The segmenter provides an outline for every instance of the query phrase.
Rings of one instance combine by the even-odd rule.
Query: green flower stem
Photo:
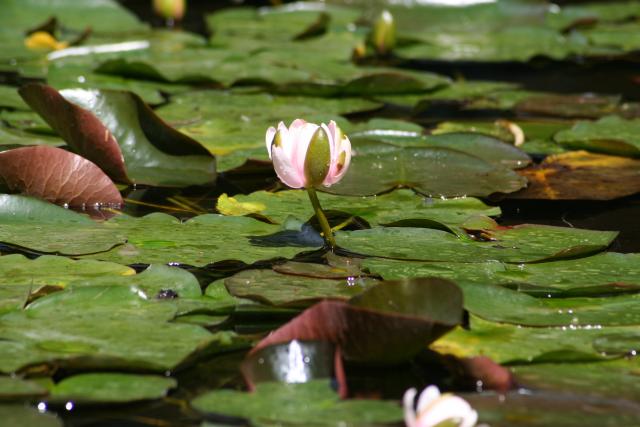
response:
[[[332,250],[336,247],[336,243],[330,226],[326,217],[322,209],[318,198],[315,189],[311,187],[306,188],[308,193],[310,200],[312,204],[317,218],[321,226],[325,241],[326,241]]]

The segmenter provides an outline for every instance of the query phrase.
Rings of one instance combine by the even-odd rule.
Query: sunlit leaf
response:
[[[0,180],[10,191],[44,199],[57,204],[80,208],[94,206],[120,206],[123,202],[120,193],[112,181],[98,166],[82,157],[59,148],[44,146],[26,147],[0,152]]]

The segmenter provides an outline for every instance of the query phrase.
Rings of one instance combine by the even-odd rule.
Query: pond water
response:
[[[404,425],[401,401],[405,389],[433,384],[464,397],[479,414],[479,422],[492,426],[601,426],[640,425],[639,351],[640,347],[640,138],[640,1],[558,2],[511,0],[469,2],[409,1],[329,1],[325,2],[189,1],[184,19],[168,30],[146,0],[4,0],[0,49],[0,411],[9,426],[337,426]],[[342,181],[318,193],[338,246],[331,251],[320,233],[323,229],[304,190],[289,189],[277,177],[264,145],[266,128],[300,117],[317,123],[335,120],[350,139],[354,157]],[[379,21],[383,8],[390,10],[395,24]]]

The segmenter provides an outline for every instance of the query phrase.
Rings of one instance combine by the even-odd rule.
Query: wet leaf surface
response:
[[[616,232],[597,231],[527,224],[513,227],[501,227],[486,230],[486,237],[475,240],[469,236],[465,237],[457,236],[440,230],[409,227],[391,227],[339,232],[336,235],[337,244],[344,249],[363,255],[411,260],[458,262],[493,260],[514,263],[523,263],[537,261],[558,259],[588,254],[606,249],[616,236]]]
[[[258,426],[403,424],[397,402],[406,388],[438,384],[443,391],[486,390],[464,395],[489,426],[613,426],[638,424],[637,366],[640,283],[637,254],[602,253],[616,233],[541,226],[499,227],[490,217],[504,213],[501,224],[580,221],[581,227],[622,230],[615,251],[633,247],[633,223],[639,106],[634,61],[640,43],[638,2],[547,3],[502,1],[454,7],[414,2],[387,4],[397,21],[398,43],[389,56],[374,56],[369,31],[377,11],[369,2],[291,3],[260,8],[191,1],[181,30],[149,28],[120,4],[156,26],[146,7],[130,1],[5,0],[0,19],[0,150],[33,145],[67,147],[93,161],[122,183],[137,182],[175,188],[132,189],[124,212],[139,215],[165,209],[181,219],[159,213],[138,219],[104,210],[102,222],[34,198],[0,194],[0,373],[0,397],[19,404],[0,407],[1,420],[12,425],[62,425],[58,419],[31,407],[42,399],[69,424],[224,424],[237,415]],[[265,128],[300,117],[316,122],[336,120],[353,142],[356,156],[342,192],[356,197],[319,194],[337,231],[342,256],[354,251],[377,257],[347,258],[318,251],[323,242],[303,191],[278,191],[264,145]],[[16,85],[33,81],[48,85],[59,122],[45,121],[17,95]],[[244,364],[245,375],[265,387],[250,395],[228,390],[241,388],[240,362],[256,341],[261,333],[278,346],[257,347]],[[326,385],[329,378],[349,387],[349,396],[391,398],[395,402],[342,400]],[[559,200],[536,204],[496,199],[525,186],[525,176],[530,186],[516,194]],[[187,135],[181,137],[154,117],[143,101],[155,107],[161,117]],[[47,172],[30,158],[20,177]],[[34,31],[45,31],[50,42],[34,47]],[[525,144],[514,149],[515,124],[524,132]],[[520,388],[496,395],[486,389],[509,390],[513,370]],[[581,148],[608,156],[572,152],[543,161],[543,157]],[[85,178],[68,182],[85,189],[98,181]],[[199,412],[185,404],[201,393]],[[572,200],[617,199],[614,205]],[[222,174],[215,185],[212,153]],[[186,218],[216,209],[229,217],[210,215]],[[23,187],[47,186],[42,176]],[[269,382],[319,380],[288,386]],[[69,412],[63,405],[69,400],[82,403]],[[35,104],[46,104],[46,97],[34,92]],[[513,172],[531,160],[540,165]],[[399,281],[374,284],[373,278]]]
[[[459,151],[446,148],[419,148],[411,147],[403,148],[390,144],[375,142],[363,142],[353,145],[354,152],[349,170],[341,182],[326,190],[336,195],[367,196],[384,192],[399,186],[409,187],[423,194],[435,197],[486,196],[495,193],[509,193],[526,186],[525,180],[510,169],[488,163],[477,157]]]
[[[27,212],[24,206],[17,206],[9,215],[16,220],[0,225],[0,241],[10,245],[42,253],[56,253],[79,256],[84,255],[94,259],[129,264],[178,263],[201,266],[218,261],[234,259],[249,263],[264,259],[280,257],[291,257],[304,250],[304,246],[285,247],[253,244],[252,239],[278,232],[281,228],[249,218],[203,215],[184,222],[166,214],[154,214],[141,218],[120,216],[103,223],[95,223],[80,215],[58,208],[65,214],[58,222],[21,216]]]
[[[470,318],[470,326],[468,330],[457,328],[431,345],[432,349],[441,353],[452,354],[461,357],[484,355],[501,364],[518,365],[533,363],[565,363],[601,361],[606,358],[593,344],[611,336],[614,341],[618,337],[635,333],[637,326],[619,326],[603,327],[595,324],[590,327],[526,327],[510,324],[505,324],[488,321],[473,315]],[[612,357],[620,354],[613,353]]]
[[[575,124],[572,128],[560,132],[555,135],[554,139],[560,143],[574,149],[581,149],[615,155],[634,157],[640,156],[640,140],[637,135],[640,128],[640,120],[628,120],[615,116],[608,116],[594,122],[581,121]]]
[[[158,114],[182,132],[199,141],[212,153],[218,156],[219,169],[223,171],[239,166],[249,158],[264,160],[269,160],[264,141],[266,128],[276,126],[281,120],[288,125],[296,118],[304,116],[307,121],[327,123],[331,120],[337,120],[342,125],[349,125],[339,115],[376,109],[381,104],[357,98],[326,99],[297,96],[277,96],[259,93],[236,91],[197,91],[173,97],[172,102],[158,110]]]
[[[254,393],[246,393],[229,390],[217,390],[198,397],[191,403],[198,411],[248,419],[260,425],[279,425],[285,423],[289,425],[312,425],[328,426],[339,425],[362,426],[374,424],[383,424],[399,422],[402,418],[401,408],[394,402],[358,399],[341,401],[338,396],[330,387],[327,381],[318,380],[300,384],[285,384],[273,382],[258,384]]]
[[[251,299],[265,304],[304,307],[311,305],[316,301],[322,299],[339,299],[346,300],[360,293],[376,284],[377,280],[368,278],[326,279],[281,274],[272,270],[245,270],[225,280],[225,285],[231,294],[237,297]]]
[[[429,220],[449,225],[458,225],[475,215],[497,216],[500,212],[499,208],[486,205],[478,199],[470,197],[443,199],[423,197],[409,190],[402,189],[373,197],[346,197],[323,193],[317,194],[324,209],[340,211],[362,218],[372,225],[390,224],[397,221],[410,219]],[[301,220],[307,220],[314,215],[313,209],[308,203],[308,196],[304,190],[292,190],[273,193],[264,191],[255,192],[249,195],[237,195],[233,197],[239,204],[251,204],[251,211],[237,210],[237,204],[221,205],[220,198],[218,202],[218,210],[225,215],[244,215],[252,213],[261,215],[276,223],[284,223],[288,216],[294,216]]]
[[[41,298],[27,306],[26,310],[7,313],[2,316],[0,331],[2,352],[2,372],[12,372],[35,363],[53,363],[86,368],[128,368],[133,367],[157,371],[171,369],[183,361],[194,351],[207,345],[216,345],[224,348],[233,345],[224,333],[212,334],[199,326],[169,323],[176,313],[176,306],[169,301],[147,300],[141,297],[136,287],[112,286],[90,286],[61,291]],[[100,319],[101,327],[96,329],[92,319]]]
[[[441,277],[457,282],[471,282],[481,284],[494,284],[517,289],[527,293],[545,297],[550,294],[564,295],[564,292],[586,290],[590,288],[598,289],[602,293],[622,291],[626,288],[632,293],[640,283],[640,269],[638,265],[640,258],[637,254],[623,254],[611,252],[605,252],[596,255],[580,258],[539,263],[513,264],[495,261],[475,262],[413,262],[371,258],[363,260],[362,267],[389,280],[396,280],[404,277],[427,276]]]
[[[540,364],[514,367],[513,371],[519,383],[523,386],[530,389],[545,390],[568,393],[578,393],[589,396],[612,399],[623,399],[633,402],[638,402],[640,395],[637,379],[638,371],[638,358],[630,358],[596,363],[548,364]],[[616,381],[609,381],[613,377]]]
[[[568,395],[555,392],[551,393],[547,392],[522,393],[512,392],[505,396],[489,393],[478,395],[467,394],[463,396],[479,413],[479,421],[488,423],[492,426],[500,427],[513,426],[537,426],[560,425],[571,427],[586,426],[593,427],[602,426],[613,427],[619,425],[633,424],[639,421],[637,404],[620,399],[613,400],[595,399],[580,395]]]
[[[56,415],[49,413],[41,413],[35,408],[29,407],[22,404],[7,404],[3,405],[0,405],[0,415],[5,423],[6,421],[10,425],[18,427],[30,427],[35,425],[45,427],[62,427],[63,423]]]
[[[393,129],[375,129],[368,131],[351,134],[351,138],[356,145],[360,141],[378,141],[392,144],[403,147],[422,147],[445,148],[464,152],[478,157],[487,162],[498,166],[502,166],[512,169],[517,169],[525,166],[531,161],[528,155],[519,149],[496,138],[476,133],[451,133],[425,136],[412,134],[408,132],[399,132]]]
[[[35,398],[47,395],[48,391],[46,387],[36,382],[22,379],[18,377],[8,376],[0,376],[0,399],[5,400],[15,400],[29,398]]]
[[[124,203],[119,191],[109,177],[96,165],[82,157],[64,150],[54,147],[40,146],[38,147],[26,147],[0,152],[0,178],[10,191],[44,199],[56,204],[74,207],[97,206],[119,206]]]
[[[68,377],[53,386],[51,390],[51,400],[64,402],[71,401],[78,404],[95,403],[125,403],[151,399],[156,399],[164,397],[168,391],[177,385],[175,379],[157,376],[114,373],[89,373]]]

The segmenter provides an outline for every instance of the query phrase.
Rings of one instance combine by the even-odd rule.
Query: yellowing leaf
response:
[[[232,197],[228,197],[226,193],[221,195],[218,199],[216,207],[221,214],[229,216],[242,216],[262,212],[267,208],[265,204],[257,202],[240,202]]]

